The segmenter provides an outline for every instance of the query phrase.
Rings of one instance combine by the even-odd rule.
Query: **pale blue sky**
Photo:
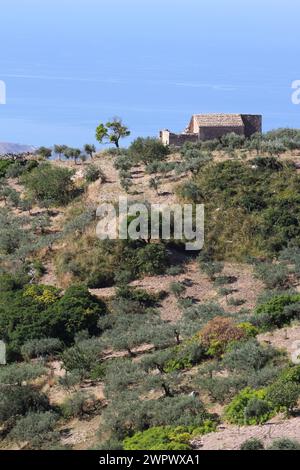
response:
[[[300,34],[299,30],[300,4],[298,0],[93,0],[0,0],[0,79],[7,83],[7,104],[0,107],[0,140],[38,145],[51,145],[58,143],[80,146],[87,142],[93,142],[96,124],[115,115],[120,115],[132,130],[131,139],[139,135],[156,135],[160,127],[178,131],[185,127],[191,114],[205,112],[239,112],[264,114],[264,130],[281,126],[300,127],[300,107],[291,103],[291,82],[300,78]]]

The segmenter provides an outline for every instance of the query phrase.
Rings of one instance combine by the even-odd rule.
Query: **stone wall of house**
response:
[[[199,139],[198,134],[179,134],[171,133],[171,132],[167,130],[162,130],[164,131],[160,131],[160,133],[159,137],[161,141],[164,145],[172,145],[178,147],[182,146],[185,142],[197,142]]]
[[[234,133],[241,136],[250,137],[255,133],[262,133],[262,115],[251,115],[243,114],[241,115],[215,115],[198,115],[198,122],[195,121],[197,116],[193,116],[188,127],[189,133],[176,134],[171,132],[167,129],[160,131],[160,140],[166,145],[181,146],[186,142],[196,142],[200,140],[209,140],[218,139],[229,133]],[[197,127],[197,131],[191,133],[191,131]]]
[[[169,138],[169,145],[177,146],[181,146],[186,142],[198,142],[199,138],[197,134],[178,134],[170,133]]]
[[[244,126],[219,126],[221,127],[213,126],[209,126],[205,127],[200,127],[199,130],[199,140],[205,141],[206,140],[211,140],[220,138],[227,134],[232,133],[242,136],[244,135]]]

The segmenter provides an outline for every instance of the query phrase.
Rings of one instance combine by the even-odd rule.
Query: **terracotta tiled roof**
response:
[[[244,126],[241,114],[201,114],[199,115],[194,115],[193,117],[195,121],[199,127],[215,127],[213,126],[219,127],[226,126],[224,127],[231,126]]]

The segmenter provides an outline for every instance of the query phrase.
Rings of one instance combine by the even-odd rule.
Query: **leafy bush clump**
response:
[[[264,450],[264,445],[262,441],[256,438],[251,438],[245,441],[244,441],[240,447],[240,450],[254,451],[259,450]]]
[[[238,324],[238,327],[242,329],[244,332],[247,338],[251,338],[256,336],[259,332],[258,328],[257,328],[252,324],[249,322],[243,322]]]
[[[96,398],[92,395],[81,392],[77,392],[71,396],[71,397],[67,398],[61,406],[61,410],[64,418],[68,419],[76,417],[81,417],[85,415],[85,414],[89,414],[92,409],[95,405]]]
[[[57,338],[43,338],[41,339],[36,339],[30,340],[24,343],[21,348],[21,353],[24,359],[28,360],[33,358],[42,357],[54,356],[61,352],[64,346],[62,342]]]
[[[113,285],[118,280],[118,284],[126,282],[126,279],[132,280],[144,275],[152,275],[164,273],[170,262],[170,256],[168,251],[164,244],[160,243],[148,243],[143,240],[101,240],[86,235],[73,240],[72,248],[66,248],[57,255],[56,261],[57,271],[59,275],[67,275],[74,282],[83,282],[91,288],[108,287]]]
[[[122,286],[116,290],[116,299],[125,299],[130,301],[139,303],[140,307],[147,308],[156,306],[159,299],[159,295],[150,293],[143,289],[140,289],[128,286]]]
[[[183,273],[184,271],[184,267],[181,265],[178,265],[174,266],[170,266],[166,271],[166,275],[173,276],[175,276]]]
[[[61,291],[55,287],[42,285],[31,284],[24,287],[23,296],[31,298],[38,303],[46,305],[50,305],[54,303],[59,299],[61,295]]]
[[[72,180],[73,172],[68,169],[52,165],[48,163],[43,163],[29,173],[24,174],[21,179],[26,188],[32,195],[35,198],[41,203],[45,203],[48,205],[64,205],[68,203],[74,195],[74,188]]]
[[[237,394],[230,404],[227,407],[225,411],[225,417],[227,421],[233,424],[247,425],[262,424],[272,417],[274,410],[266,398],[266,390],[263,389],[259,390],[252,390],[249,386]]]
[[[179,328],[182,335],[187,338],[192,336],[198,333],[208,322],[216,317],[221,316],[226,316],[224,309],[217,304],[211,302],[197,305],[193,305],[188,299],[180,299],[180,304],[182,307],[183,312],[183,316],[178,325]]]
[[[224,367],[230,370],[245,371],[250,372],[259,370],[266,366],[271,360],[279,356],[279,352],[270,346],[264,346],[254,339],[251,339],[247,341],[234,343],[223,356],[222,363]]]
[[[108,429],[116,440],[122,440],[135,433],[153,427],[170,426],[175,427],[180,426],[203,427],[206,421],[213,421],[213,416],[206,411],[202,403],[193,397],[181,395],[172,397],[166,397],[159,400],[138,400],[135,395],[123,395],[119,393],[103,412],[104,425],[102,427],[102,431],[106,433]]]
[[[186,289],[186,288],[183,283],[179,282],[172,282],[169,287],[171,293],[174,295],[178,298],[179,298],[185,293]]]
[[[196,436],[199,436],[215,430],[215,423],[207,420],[201,427],[181,426],[175,427],[171,426],[153,427],[145,431],[136,433],[131,437],[127,437],[123,442],[123,446],[124,450],[187,450],[191,449],[190,441]]]
[[[234,341],[239,341],[246,337],[245,333],[242,328],[236,325],[231,318],[216,317],[212,320],[208,322],[206,326],[203,328],[199,334],[202,345],[207,348],[207,353],[212,356],[221,356],[225,351],[228,345]]]
[[[72,343],[77,332],[86,329],[92,334],[96,334],[99,330],[97,324],[100,317],[106,313],[106,308],[103,302],[91,295],[85,286],[74,285],[66,290],[64,295],[53,301],[52,291],[49,291],[51,303],[48,303],[49,296],[41,296],[37,286],[5,292],[0,293],[0,335],[8,345],[8,352],[13,355],[20,354],[20,348],[27,342],[34,339],[51,338],[57,338],[67,344]],[[11,328],[12,323],[14,327]]]
[[[292,319],[296,318],[300,313],[300,294],[281,294],[273,297],[269,300],[262,304],[257,307],[254,314],[252,318],[252,323],[256,326],[266,329],[272,329],[275,327],[281,327],[286,324],[289,324]]]
[[[16,384],[20,385],[24,382],[31,381],[45,374],[46,374],[47,370],[42,366],[38,364],[30,364],[32,363],[24,364],[20,364],[14,363],[0,368],[0,384],[11,385],[16,385]]]
[[[105,176],[101,169],[95,165],[93,164],[89,164],[86,168],[84,174],[84,176],[87,182],[89,183],[97,181],[99,179],[102,181],[100,182],[105,182]]]
[[[134,160],[143,162],[144,163],[149,163],[152,161],[156,161],[165,159],[169,152],[169,149],[164,145],[157,139],[148,137],[149,138],[137,138],[131,145],[128,150],[129,154]]]
[[[43,442],[47,441],[48,443],[59,438],[59,433],[54,431],[55,426],[58,420],[58,415],[52,411],[47,411],[43,412],[30,412],[25,416],[18,419],[12,430],[9,434],[9,438],[18,442],[24,442],[29,441],[32,447],[39,447]]]
[[[160,274],[164,273],[169,264],[169,258],[168,254],[164,245],[158,244],[148,244],[143,248],[139,249],[136,254],[136,260],[138,272],[141,274],[150,275]]]
[[[20,385],[10,385],[8,386],[0,387],[0,422],[4,422],[14,417],[27,414],[28,412],[45,411],[49,410],[50,407],[48,398],[43,394],[28,385],[18,386]]]
[[[206,358],[206,352],[204,346],[196,340],[190,340],[170,350],[170,358],[166,362],[164,366],[164,370],[167,374],[175,371],[192,368],[194,365],[199,364],[202,360]]]
[[[274,169],[269,167],[261,169],[242,161],[228,160],[207,165],[192,179],[193,191],[187,196],[186,191],[186,183],[179,192],[182,197],[193,202],[199,202],[199,192],[201,196],[201,202],[205,204],[206,214],[206,245],[212,247],[212,259],[230,259],[243,260],[247,257],[274,257],[291,243],[297,243],[300,234],[299,185],[299,176],[291,166],[283,164],[281,169]],[[216,216],[216,209],[222,213],[222,218]]]
[[[280,380],[284,382],[291,382],[295,383],[300,384],[300,365],[295,365],[293,366],[288,368],[284,370],[280,376]]]
[[[8,160],[0,160],[0,178],[5,178],[6,176],[7,170],[8,172],[9,167],[13,165],[13,162],[14,161],[6,159]]]
[[[100,300],[90,294],[87,288],[83,286],[75,285],[68,288],[63,296],[55,303],[50,306],[47,310],[48,319],[52,318],[52,323],[51,332],[53,337],[59,338],[67,343],[73,342],[76,332],[87,329],[91,335],[98,332],[98,328],[97,324],[99,319],[105,312],[105,306]]]
[[[3,273],[1,274],[0,275],[0,293],[3,292],[9,292],[16,291],[23,288],[29,281],[29,277],[23,273],[21,274],[12,275],[11,273]]]
[[[255,269],[257,277],[262,280],[265,284],[267,288],[271,289],[275,288],[282,287],[286,284],[288,279],[289,273],[287,266],[280,264],[260,263],[256,265]]]
[[[282,438],[280,439],[274,440],[271,445],[271,446],[268,447],[268,450],[300,450],[300,444],[298,441],[286,438]]]
[[[78,342],[73,346],[63,351],[62,356],[63,365],[68,374],[71,374],[82,379],[98,379],[104,376],[105,373],[105,369],[102,363],[102,356],[103,346],[99,340],[91,338],[93,339],[86,339]],[[68,385],[68,381],[67,379],[66,385]]]
[[[267,389],[266,398],[278,412],[283,409],[286,410],[287,415],[291,414],[297,405],[300,395],[300,384],[290,381],[279,379]]]
[[[200,258],[199,264],[200,262],[200,267],[208,276],[211,280],[215,280],[217,274],[219,274],[223,271],[224,267],[224,263],[220,262],[206,261],[202,261]]]
[[[27,160],[23,161],[17,161],[11,164],[8,168],[6,172],[6,177],[11,178],[17,178],[24,174],[25,173],[29,172],[35,168],[39,165],[38,161],[34,160],[30,160],[26,161]]]

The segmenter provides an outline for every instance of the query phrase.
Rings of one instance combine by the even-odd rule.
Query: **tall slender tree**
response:
[[[93,159],[93,155],[96,151],[96,149],[95,145],[90,144],[86,144],[85,146],[84,144],[84,150],[86,154],[90,156],[91,159]]]
[[[99,141],[97,142],[104,143],[106,139],[109,142],[114,144],[119,149],[119,142],[121,138],[124,138],[130,135],[130,131],[128,127],[123,124],[122,119],[118,117],[115,117],[110,121],[105,124],[101,123],[96,129],[96,139]]]
[[[56,144],[58,145],[54,145],[54,153],[59,156],[58,157],[59,161],[61,161],[61,158],[67,148],[67,146],[66,145],[62,145]]]

